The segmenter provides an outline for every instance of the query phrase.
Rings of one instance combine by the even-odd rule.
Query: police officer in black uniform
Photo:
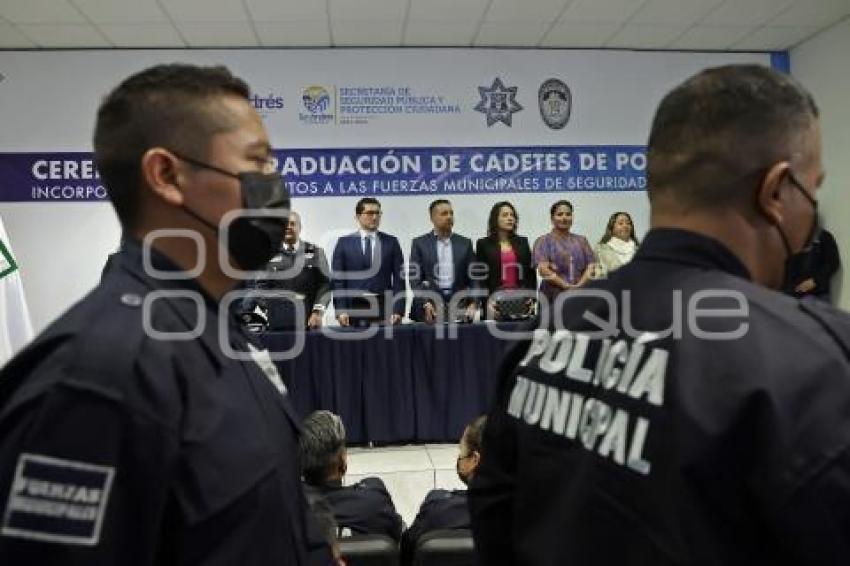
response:
[[[819,301],[794,299],[774,291],[783,285],[786,259],[809,246],[816,230],[816,192],[823,179],[818,111],[810,95],[790,77],[760,66],[744,65],[708,69],[692,77],[665,96],[656,112],[648,145],[648,178],[652,229],[631,263],[554,306],[555,317],[535,331],[531,342],[510,355],[496,405],[485,430],[482,461],[470,490],[473,530],[482,565],[676,565],[788,564],[847,565],[850,555],[850,317]]]
[[[412,524],[404,533],[401,544],[402,563],[407,564],[413,563],[413,556],[420,539],[429,532],[439,530],[470,529],[470,518],[468,502],[468,493],[467,489],[457,490],[434,489],[428,492]],[[481,415],[472,421],[465,429],[459,444],[459,453],[456,464],[456,468],[459,479],[466,485],[472,480],[480,463],[482,439],[487,416]]]
[[[328,264],[324,250],[315,244],[299,239],[302,227],[300,215],[294,211],[290,211],[288,225],[284,241],[279,251],[266,266],[269,276],[251,281],[246,287],[259,290],[256,295],[249,295],[242,303],[243,320],[252,321],[251,316],[258,307],[266,314],[269,330],[293,330],[299,328],[318,328],[322,323],[322,318],[329,299],[330,281]],[[285,291],[285,296],[275,297],[273,292]]]
[[[250,565],[329,563],[331,554],[309,518],[300,479],[297,421],[280,378],[266,351],[255,345],[226,314],[228,294],[241,270],[255,270],[264,266],[283,240],[288,199],[280,177],[269,167],[270,147],[264,125],[250,103],[248,86],[223,67],[161,65],[131,76],[106,97],[98,112],[94,140],[96,164],[123,227],[125,244],[101,283],[6,366],[0,376],[0,565]],[[277,216],[228,218],[229,213],[243,208],[277,211]],[[219,262],[219,230],[228,230],[226,257],[229,268]]]

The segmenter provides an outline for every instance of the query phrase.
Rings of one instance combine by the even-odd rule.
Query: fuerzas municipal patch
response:
[[[41,455],[24,453],[20,455],[5,510],[0,535],[56,543],[93,546],[98,544],[102,524],[115,471],[113,467],[104,466],[55,458]]]

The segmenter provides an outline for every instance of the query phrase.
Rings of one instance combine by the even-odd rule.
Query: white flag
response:
[[[0,366],[4,365],[18,351],[33,338],[33,332],[30,317],[25,298],[20,273],[1,218],[0,219]]]

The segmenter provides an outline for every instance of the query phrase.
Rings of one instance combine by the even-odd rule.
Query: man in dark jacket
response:
[[[483,458],[470,490],[473,531],[482,564],[554,566],[596,564],[636,565],[803,564],[839,566],[850,559],[850,317],[818,301],[796,301],[776,291],[785,279],[786,259],[808,247],[816,232],[816,192],[823,179],[818,111],[810,95],[790,77],[754,64],[706,69],[665,95],[654,118],[648,146],[648,174],[652,229],[631,263],[558,304],[530,342],[509,356],[496,404],[485,430]]]
[[[352,485],[343,485],[343,479],[347,470],[346,441],[345,428],[340,417],[329,411],[321,410],[312,413],[303,421],[301,443],[303,477],[306,484],[320,492],[330,504],[342,534],[384,534],[400,541],[403,523],[382,480],[376,477],[367,477]]]
[[[454,322],[456,318],[472,322],[478,301],[472,296],[453,298],[457,293],[466,291],[469,295],[475,286],[471,271],[475,258],[471,240],[454,232],[454,212],[450,202],[445,199],[437,199],[429,205],[429,214],[433,227],[432,231],[412,240],[409,262],[409,282],[414,295],[410,313],[411,320],[432,324],[437,321]]]

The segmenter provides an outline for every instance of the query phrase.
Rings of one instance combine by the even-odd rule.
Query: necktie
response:
[[[368,234],[365,238],[364,247],[364,255],[366,260],[366,264],[371,267],[372,259],[372,236]]]

